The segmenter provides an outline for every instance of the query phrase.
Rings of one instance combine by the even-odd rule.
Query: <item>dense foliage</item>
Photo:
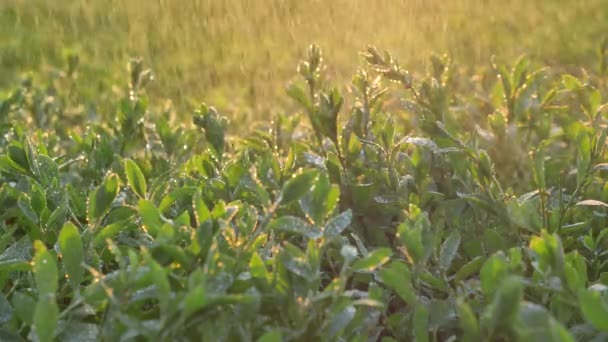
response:
[[[486,341],[599,341],[608,339],[608,194],[606,144],[607,45],[603,47],[599,72],[564,75],[548,69],[533,69],[525,57],[508,67],[496,61],[493,72],[472,77],[456,71],[447,57],[432,57],[427,78],[411,77],[390,54],[370,48],[362,54],[368,66],[356,73],[346,96],[323,78],[323,59],[315,45],[298,67],[299,78],[286,92],[301,108],[301,114],[279,116],[242,137],[227,136],[227,120],[212,107],[203,104],[187,124],[173,122],[170,114],[149,108],[144,86],[153,78],[140,60],[131,61],[128,88],[123,97],[96,105],[79,101],[76,57],[70,59],[69,69],[54,73],[47,84],[28,79],[1,97],[0,118],[0,340],[78,341],[102,340],[385,341]]]

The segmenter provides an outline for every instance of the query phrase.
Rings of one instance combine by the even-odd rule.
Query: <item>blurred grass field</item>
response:
[[[157,99],[171,98],[181,106],[206,101],[230,111],[254,109],[256,113],[263,113],[280,105],[284,98],[284,86],[294,77],[296,64],[310,42],[315,42],[323,48],[331,76],[338,82],[346,82],[359,63],[359,52],[369,44],[392,51],[408,69],[422,70],[431,52],[449,53],[457,64],[472,68],[487,65],[492,54],[505,61],[524,53],[539,63],[563,66],[574,64],[593,68],[599,43],[608,30],[608,0],[565,1],[561,0],[425,0],[330,0],[105,0],[80,1],[62,0],[1,0],[0,8],[0,88],[13,82],[21,73],[47,66],[64,66],[66,53],[76,51],[81,58],[80,83],[91,93],[107,90],[126,76],[125,67],[130,56],[142,56],[155,73],[156,79],[149,91]]]

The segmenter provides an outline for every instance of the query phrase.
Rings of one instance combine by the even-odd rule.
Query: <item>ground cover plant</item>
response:
[[[301,110],[289,115],[277,115],[244,135],[227,135],[228,120],[212,106],[202,104],[186,123],[173,121],[171,113],[149,106],[146,87],[154,78],[141,59],[131,60],[125,91],[99,105],[84,103],[78,93],[78,58],[70,58],[67,69],[54,72],[44,84],[30,77],[1,95],[0,116],[0,339],[8,341],[162,340],[323,341],[602,341],[608,339],[608,263],[606,125],[608,42],[600,46],[598,68],[566,75],[548,68],[537,69],[524,57],[508,63],[493,59],[493,70],[473,76],[459,72],[448,56],[432,56],[426,77],[414,77],[390,54],[371,47],[362,53],[364,62],[347,89],[332,86],[324,76],[325,65],[319,47],[312,45],[297,68],[298,74],[285,93]]]

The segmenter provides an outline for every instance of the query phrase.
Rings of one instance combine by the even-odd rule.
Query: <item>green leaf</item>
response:
[[[261,258],[258,253],[254,252],[251,257],[249,264],[251,276],[254,278],[266,280],[268,279],[268,272],[264,263],[264,262]]]
[[[66,220],[66,218],[69,212],[69,207],[67,202],[63,201],[51,214],[47,221],[45,225],[46,233],[52,232],[56,234],[57,231],[62,227]]]
[[[0,170],[1,170],[8,173],[27,174],[27,170],[23,167],[10,158],[8,155],[0,155]],[[9,146],[9,150],[10,152],[10,148]]]
[[[352,270],[356,272],[371,272],[388,262],[393,254],[392,249],[385,247],[384,248],[380,248],[373,251],[363,258],[355,262],[352,266]]]
[[[163,213],[170,208],[172,204],[178,201],[183,201],[188,200],[189,202],[198,189],[197,187],[181,187],[172,191],[167,195],[163,198],[158,208],[161,213]]]
[[[257,342],[282,342],[283,340],[282,334],[280,330],[276,329],[267,332],[258,339]]]
[[[303,88],[296,84],[291,84],[287,89],[287,94],[301,105],[308,111],[306,112],[312,113],[313,109],[313,107],[309,98],[307,94]]]
[[[220,115],[214,107],[209,107],[203,104],[201,105],[194,118],[194,123],[198,126],[204,129],[205,137],[207,141],[211,146],[216,158],[220,161],[222,160],[225,146],[225,131],[229,121],[224,117]]]
[[[312,262],[306,258],[305,254],[297,247],[289,243],[285,243],[283,253],[280,254],[282,263],[285,267],[287,269],[300,277],[309,281],[312,281],[317,278],[318,274],[313,268]]]
[[[599,330],[604,331],[608,331],[608,320],[605,318],[608,317],[608,305],[605,299],[600,292],[590,289],[580,289],[578,293],[578,297],[581,310],[585,319],[586,320]]]
[[[32,190],[30,194],[31,196],[31,205],[33,209],[36,213],[38,217],[41,217],[43,213],[47,207],[47,200],[44,191],[40,185],[33,183],[32,186]]]
[[[509,74],[504,66],[496,66],[497,65],[494,66],[499,75],[500,80],[501,80],[505,96],[507,98],[511,97],[513,93],[512,86]]]
[[[435,276],[428,270],[425,270],[418,274],[419,279],[426,283],[425,285],[427,285],[434,289],[447,293],[452,292],[447,282],[445,276],[440,278]]]
[[[146,181],[144,176],[138,165],[131,159],[127,159],[125,163],[125,170],[128,182],[129,185],[134,192],[141,198],[146,198],[147,190]]]
[[[577,186],[582,186],[584,181],[586,180],[587,174],[591,167],[591,152],[591,140],[589,137],[587,132],[581,131],[577,137],[577,175],[576,173],[577,181]]]
[[[12,145],[8,147],[8,161],[10,161],[7,166],[10,166],[9,170],[12,169],[11,171],[21,171],[25,173],[29,169],[29,165],[26,153],[24,149],[18,146]]]
[[[211,214],[208,208],[203,199],[202,191],[200,190],[193,195],[193,208],[196,216],[197,222],[199,225],[209,219],[211,219]]]
[[[572,291],[576,292],[587,285],[588,278],[587,271],[587,264],[585,258],[575,250],[575,251],[569,253],[566,257],[565,272],[565,276],[567,283],[569,287]]]
[[[490,257],[484,264],[482,268],[480,273],[481,287],[485,295],[488,296],[492,295],[499,286],[508,273],[508,266],[506,258],[502,252],[498,252]]]
[[[59,235],[59,245],[62,256],[62,262],[67,272],[72,289],[76,290],[79,288],[83,275],[83,269],[82,264],[84,260],[84,255],[83,244],[77,227],[72,223],[68,221],[63,227]]]
[[[12,296],[12,303],[14,308],[17,315],[20,320],[29,325],[33,324],[36,305],[36,301],[32,297],[27,294],[20,292],[15,292]]]
[[[40,180],[40,172],[37,155],[28,137],[25,140],[25,152],[30,170],[32,173],[36,178],[36,179]]]
[[[66,184],[66,189],[68,193],[68,200],[71,212],[77,217],[87,217],[87,190],[79,188],[78,189],[70,184]]]
[[[414,341],[419,342],[429,342],[428,330],[429,316],[429,311],[427,307],[422,304],[418,304],[415,310],[413,319],[414,329]]]
[[[536,256],[538,260],[538,267],[542,272],[546,272],[550,271],[557,276],[562,276],[564,271],[565,257],[562,245],[561,240],[557,234],[550,234],[545,231],[543,231],[541,236],[536,236],[531,239],[529,246]]]
[[[559,322],[543,307],[537,304],[527,302],[523,302],[520,306],[515,330],[520,341],[537,341],[560,342],[574,342],[575,340],[567,329]]]
[[[508,276],[499,285],[498,289],[496,292],[491,305],[486,308],[486,312],[484,314],[484,318],[489,318],[483,322],[487,322],[486,327],[491,333],[495,332],[498,328],[509,329],[513,325],[523,298],[523,284],[520,278],[516,276]]]
[[[33,268],[34,276],[39,295],[40,298],[44,298],[50,295],[54,296],[58,289],[58,276],[57,263],[53,255],[42,242],[38,240],[34,242],[36,253],[33,259]]]
[[[56,259],[41,241],[35,241],[34,244],[36,252],[34,259],[34,265],[33,267],[36,284],[38,291],[38,301],[35,309],[33,321],[35,331],[40,341],[53,341],[55,330],[57,326],[59,311],[55,298],[55,294],[58,289],[58,273]]]
[[[527,75],[528,68],[529,64],[529,60],[523,55],[518,58],[518,59],[512,71],[512,78],[513,84],[517,89],[521,87],[525,82]]]
[[[105,179],[102,184],[89,194],[88,203],[88,218],[90,223],[96,222],[104,215],[105,215],[110,208],[119,190],[119,178],[114,174]]]
[[[580,80],[579,81],[576,77],[567,74],[562,76],[562,82],[563,84],[568,90],[573,91],[583,87],[583,85]]]
[[[328,207],[332,193],[335,189],[332,186],[327,175],[323,173],[319,175],[312,191],[303,196],[299,201],[300,207],[315,224],[321,224],[322,220],[329,214],[329,211],[333,209]]]
[[[297,200],[303,196],[311,190],[314,181],[318,174],[318,172],[314,170],[310,170],[301,173],[296,176],[285,183],[279,197],[279,202],[283,204],[287,204]]]
[[[208,305],[209,300],[208,295],[206,289],[202,285],[198,285],[189,291],[185,296],[182,302],[184,309],[183,313],[185,317],[189,317],[192,314]]]
[[[142,199],[138,200],[138,207],[140,215],[142,219],[144,228],[152,237],[156,237],[156,236],[161,229],[163,223],[160,211],[149,201]]]
[[[478,256],[461,267],[456,273],[454,277],[455,281],[460,281],[464,280],[478,272],[484,264],[485,258],[482,256]]]
[[[38,159],[39,170],[40,174],[39,176],[41,184],[46,188],[58,185],[60,181],[60,177],[58,165],[54,160],[47,156],[43,155],[39,155],[37,159]]]
[[[453,230],[452,232],[445,241],[442,246],[440,251],[439,262],[439,266],[443,271],[448,270],[453,260],[457,254],[461,239],[460,233],[456,230]]]
[[[169,307],[171,298],[171,286],[167,277],[166,270],[157,262],[150,256],[146,254],[146,261],[150,268],[151,275],[155,285],[157,293],[157,298],[159,302],[161,313],[166,313]]]
[[[36,224],[38,223],[38,217],[32,206],[31,200],[29,196],[25,193],[21,193],[19,196],[17,203],[21,211],[26,218]]]
[[[410,270],[405,263],[398,261],[393,261],[390,267],[383,270],[379,273],[381,281],[398,294],[400,298],[410,305],[414,305],[416,302],[416,293],[411,282],[411,274]]]
[[[478,320],[470,305],[460,298],[457,302],[457,308],[459,319],[459,325],[464,334],[463,341],[480,341],[481,337]]]
[[[0,276],[3,272],[20,271],[26,271],[31,269],[31,265],[29,261],[31,257],[32,244],[30,238],[26,235],[5,249],[0,256]]]
[[[3,261],[0,261],[0,276],[2,276],[2,273],[9,273],[15,271],[28,271],[32,268],[31,267],[30,263],[26,261],[12,260],[7,260]]]
[[[199,254],[205,257],[207,256],[214,241],[213,220],[206,220],[199,224],[196,230],[196,240],[199,246]]]
[[[327,239],[331,239],[341,234],[350,224],[352,220],[352,211],[349,209],[336,216],[329,220],[325,225],[323,229],[323,236]]]
[[[329,324],[329,328],[328,337],[335,337],[348,326],[348,325],[354,318],[356,314],[356,310],[354,306],[350,305],[341,311],[331,316],[331,320]]]
[[[117,235],[121,232],[126,232],[135,230],[139,227],[129,219],[125,219],[108,225],[98,230],[94,238],[93,242],[93,246],[98,247],[103,246],[108,238],[112,238]]]
[[[500,233],[494,229],[485,229],[483,233],[483,245],[486,253],[491,254],[507,249],[507,245],[505,241],[504,235]]]
[[[507,211],[509,219],[518,226],[534,233],[538,233],[542,228],[542,218],[537,207],[539,201],[537,197],[530,197],[525,195],[517,199],[509,201],[507,205]]]
[[[54,296],[40,298],[35,307],[34,320],[34,325],[35,331],[40,342],[49,342],[53,341],[56,329],[57,329],[59,314],[59,309],[54,297]]]
[[[407,251],[407,255],[412,263],[415,263],[423,261],[425,254],[425,248],[423,242],[423,227],[413,225],[406,221],[399,225],[397,229],[398,231],[397,236],[401,242],[405,245]]]
[[[269,228],[272,229],[296,234],[307,237],[310,239],[317,239],[321,237],[322,233],[319,228],[312,225],[300,218],[293,216],[283,216],[279,218],[274,220],[269,224]]]

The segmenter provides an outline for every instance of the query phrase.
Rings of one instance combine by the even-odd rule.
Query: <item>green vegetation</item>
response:
[[[608,7],[605,1],[591,0],[584,3],[512,1],[507,5],[492,1],[415,2],[391,6],[385,0],[366,6],[344,1],[278,2],[265,9],[252,1],[192,1],[180,7],[175,2],[111,1],[69,6],[50,1],[5,0],[0,6],[1,49],[0,120],[0,341],[78,341],[603,341],[608,339],[608,41],[602,38]],[[304,41],[319,41],[331,51],[324,57],[318,45],[310,45],[299,62],[291,63]],[[354,50],[369,40],[397,49],[395,55],[370,47],[358,53]],[[191,99],[202,99],[220,106],[200,105],[190,112]],[[448,55],[431,55],[430,50],[448,50]],[[262,41],[247,41],[253,31]],[[119,68],[128,59],[128,74]]]
[[[338,85],[347,85],[359,62],[358,53],[370,43],[393,52],[412,72],[422,70],[432,52],[447,53],[461,66],[473,69],[490,67],[489,60],[495,54],[508,62],[525,53],[536,63],[552,66],[577,66],[589,68],[595,63],[597,45],[608,30],[608,0],[569,1],[563,0],[449,0],[378,0],[372,1],[354,0],[267,0],[263,1],[241,0],[93,0],[84,2],[48,0],[2,0],[0,7],[0,86],[12,85],[21,72],[46,66],[55,67],[65,62],[65,55],[76,51],[82,60],[80,90],[97,104],[99,92],[112,93],[112,85],[119,83],[126,61],[132,56],[141,56],[154,71],[157,79],[147,90],[159,106],[167,99],[174,101],[180,109],[196,107],[200,101],[212,103],[231,117],[264,118],[265,113],[276,113],[291,103],[284,101],[283,90],[294,74],[294,66],[311,41],[324,48],[325,57],[333,62],[327,71]]]
[[[288,96],[300,106],[302,115],[280,115],[243,138],[227,137],[227,120],[213,107],[202,105],[191,118],[193,125],[169,124],[169,114],[152,109],[144,91],[152,76],[139,59],[131,61],[128,86],[122,97],[112,103],[116,117],[95,122],[78,111],[74,61],[47,86],[26,82],[6,94],[1,101],[0,207],[0,335],[3,340],[196,340],[293,341],[328,340],[436,341],[454,339],[469,341],[603,340],[608,338],[608,263],[606,122],[608,42],[603,46],[599,73],[586,73],[578,77],[530,67],[525,57],[508,66],[497,63],[489,74],[472,79],[455,71],[448,57],[432,57],[427,77],[413,77],[390,55],[370,47],[364,54],[368,66],[354,74],[350,100],[324,79],[321,51],[313,45],[297,69],[302,80],[288,87]]]

